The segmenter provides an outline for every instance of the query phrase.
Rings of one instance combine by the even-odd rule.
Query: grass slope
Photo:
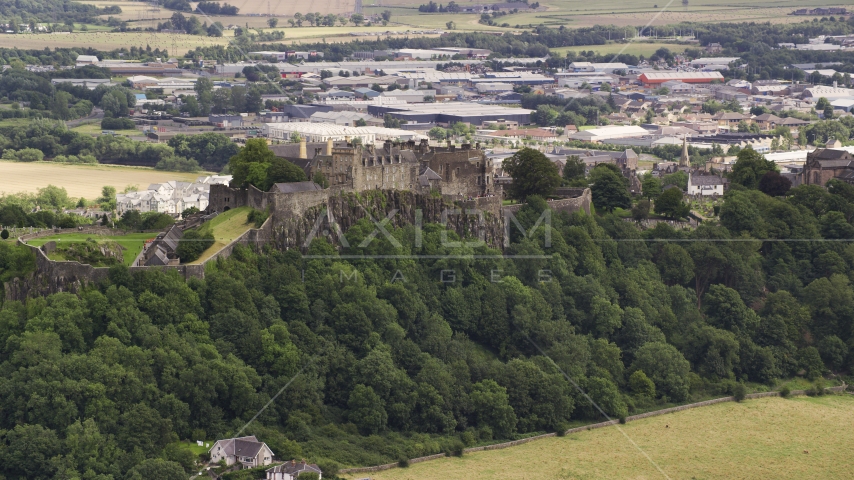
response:
[[[725,479],[740,478],[850,478],[850,466],[844,459],[850,457],[850,447],[854,442],[854,430],[848,428],[854,421],[854,397],[846,394],[825,397],[767,398],[735,403],[724,403],[632,422],[620,427],[670,478]],[[579,479],[608,478],[641,479],[663,478],[660,472],[615,428],[610,427],[563,437],[548,438],[508,449],[474,453],[460,458],[450,458],[416,464],[406,469],[394,469],[369,475],[375,480],[396,479],[428,480],[452,478],[482,479],[501,478],[528,479]],[[350,478],[363,478],[365,474],[358,474]]]
[[[192,182],[205,172],[192,173],[161,171],[149,168],[102,165],[81,165],[59,164],[48,162],[26,163],[0,161],[0,194],[35,193],[41,188],[51,185],[64,187],[72,198],[86,198],[92,200],[100,196],[102,187],[109,184],[121,192],[125,187],[134,185],[145,189],[149,184],[176,180]]]
[[[105,241],[113,241],[119,244],[125,249],[123,253],[123,262],[126,266],[130,266],[141,251],[146,240],[152,239],[157,235],[150,233],[137,233],[133,234],[110,236],[103,236],[87,234],[63,234],[33,239],[27,242],[28,244],[39,247],[50,241],[57,241],[58,244],[66,245],[70,243],[74,243],[85,242],[87,239],[92,238],[100,242]],[[67,260],[59,255],[51,255],[50,258],[56,260]]]
[[[200,227],[203,232],[212,232],[216,242],[210,247],[195,261],[190,264],[199,264],[206,260],[248,230],[254,227],[254,224],[248,223],[248,215],[251,211],[251,207],[241,207],[230,210],[219,215],[214,219]]]

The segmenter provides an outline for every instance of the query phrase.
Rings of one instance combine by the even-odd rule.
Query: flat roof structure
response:
[[[710,83],[713,81],[723,81],[724,77],[718,72],[644,72],[637,78],[645,85],[655,85],[674,80],[679,80],[685,83]]]
[[[354,127],[329,123],[289,122],[291,123],[268,123],[262,128],[268,138],[284,140],[290,140],[292,134],[296,133],[309,142],[325,142],[329,140],[338,141],[351,140],[358,138],[365,144],[372,144],[378,141],[398,139],[406,141],[411,139],[416,140],[428,137],[410,131],[369,126],[363,127]]]
[[[605,126],[605,127],[590,129],[577,132],[568,136],[572,139],[593,142],[599,142],[604,140],[620,138],[642,137],[650,135],[649,131],[639,126]]]
[[[376,105],[368,106],[368,113],[381,118],[387,113],[405,123],[438,124],[453,124],[459,122],[480,125],[487,122],[506,121],[512,121],[522,124],[530,124],[532,110],[464,102],[446,102],[442,103],[413,104],[409,105]]]

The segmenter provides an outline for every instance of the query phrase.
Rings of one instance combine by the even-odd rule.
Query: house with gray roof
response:
[[[305,460],[299,461],[293,460],[266,470],[266,480],[297,480],[303,472],[316,473],[318,480],[322,480],[322,470],[315,464],[308,464]]]
[[[236,438],[217,440],[209,451],[212,463],[217,463],[224,459],[228,466],[240,464],[242,468],[253,468],[272,464],[274,454],[264,442],[259,442],[255,436],[237,437]]]
[[[688,195],[715,196],[722,196],[724,192],[724,181],[719,175],[701,175],[691,172],[689,175],[687,190]]]

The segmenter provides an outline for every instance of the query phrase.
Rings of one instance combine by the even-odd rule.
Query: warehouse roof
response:
[[[722,80],[725,78],[718,72],[646,72],[639,76],[645,78],[649,81],[653,81],[684,80]]]

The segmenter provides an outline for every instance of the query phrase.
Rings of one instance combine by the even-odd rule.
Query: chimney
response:
[[[303,137],[300,138],[299,157],[301,159],[307,159],[307,152],[306,139]]]
[[[327,141],[326,151],[326,155],[331,156],[332,154],[333,146],[333,142],[332,138],[329,138]]]

